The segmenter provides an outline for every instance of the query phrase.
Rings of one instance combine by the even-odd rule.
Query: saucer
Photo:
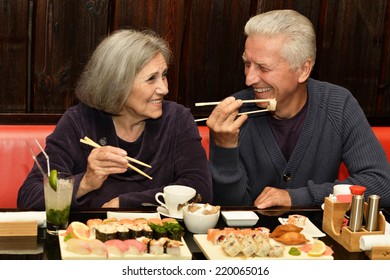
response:
[[[162,215],[168,217],[176,219],[181,220],[183,219],[183,215],[177,214],[179,215],[171,215],[169,214],[167,209],[165,207],[159,206],[157,208],[157,212]]]

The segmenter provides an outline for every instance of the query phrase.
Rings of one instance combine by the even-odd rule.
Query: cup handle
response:
[[[161,196],[165,198],[164,193],[160,192],[159,192],[155,194],[155,200],[162,206],[167,209],[168,209],[166,205],[162,202],[159,200],[160,195]]]

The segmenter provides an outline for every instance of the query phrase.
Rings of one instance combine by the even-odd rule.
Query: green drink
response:
[[[60,172],[54,174],[56,177],[54,181],[51,173],[51,180],[44,176],[44,183],[45,205],[46,209],[47,231],[50,234],[57,235],[59,230],[65,230],[68,225],[70,208],[72,197],[74,183],[74,179],[73,175],[67,173]]]

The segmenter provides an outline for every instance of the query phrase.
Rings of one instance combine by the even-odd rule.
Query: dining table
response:
[[[0,259],[5,260],[62,260],[58,236],[47,234],[45,227],[39,227],[38,230],[34,248],[24,248],[23,243],[17,237],[5,236],[0,236]],[[287,217],[293,214],[302,215],[306,217],[321,231],[324,211],[319,207],[274,207],[262,210],[253,207],[233,206],[222,206],[220,211],[254,211],[259,218],[256,224],[252,226],[253,228],[260,227],[265,227],[272,230],[280,224],[280,217]],[[85,223],[90,219],[106,219],[108,211],[114,212],[145,213],[152,213],[156,212],[156,207],[150,206],[141,206],[132,208],[123,208],[75,209],[71,209],[70,213],[69,222],[76,221]],[[369,259],[366,253],[362,251],[358,252],[350,252],[329,236],[326,234],[318,239],[321,240],[333,250],[333,260],[367,260]],[[178,221],[185,229],[184,239],[192,256],[192,260],[207,260],[207,257],[202,250],[194,240],[194,234],[186,230],[184,222],[179,219]],[[21,212],[34,211],[31,209],[6,209],[2,208],[0,212]],[[390,208],[382,208],[381,210],[387,221],[390,221]],[[220,215],[216,228],[224,228],[228,226]],[[13,243],[16,247],[11,247]]]

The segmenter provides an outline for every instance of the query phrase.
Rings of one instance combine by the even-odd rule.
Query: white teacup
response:
[[[171,216],[177,216],[182,215],[182,209],[178,210],[178,205],[186,202],[192,198],[196,195],[196,190],[192,188],[187,186],[177,185],[172,185],[164,187],[163,192],[156,193],[155,198],[158,203],[162,206],[166,208]],[[159,198],[161,195],[164,199],[165,203],[161,202]]]

